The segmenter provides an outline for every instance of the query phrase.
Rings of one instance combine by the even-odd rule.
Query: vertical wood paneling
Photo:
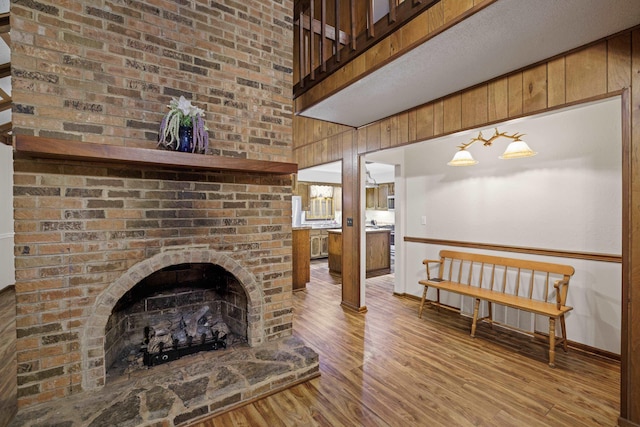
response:
[[[488,114],[488,85],[482,85],[464,92],[461,96],[461,125],[463,129],[487,122]]]
[[[367,151],[367,128],[363,128],[358,130],[355,134],[356,140],[355,140],[357,152],[360,153],[366,153]]]
[[[566,101],[566,85],[565,81],[566,77],[565,57],[560,57],[547,63],[547,75],[548,81],[547,85],[548,97],[548,107],[553,107],[564,104]]]
[[[418,139],[417,134],[418,121],[417,116],[417,111],[418,110],[414,109],[407,112],[408,119],[407,120],[408,130],[407,134],[409,139],[407,141],[415,141]]]
[[[566,56],[566,101],[571,102],[604,94],[607,92],[607,56],[606,41],[595,45]]]
[[[403,26],[400,30],[395,32],[400,35],[402,46],[403,49],[408,47],[422,38],[429,33],[429,13],[422,13],[411,21],[409,24]]]
[[[626,323],[628,327],[626,335],[627,341],[626,356],[622,360],[627,364],[623,368],[623,383],[626,379],[625,394],[621,403],[622,411],[626,413],[626,418],[640,425],[640,266],[640,213],[640,166],[640,30],[635,30],[633,34],[632,43],[632,59],[631,124],[630,161],[632,178],[631,182],[630,219],[630,237],[628,259],[631,267],[628,293],[624,297],[629,299]]]
[[[608,40],[607,45],[607,69],[608,73],[607,80],[607,88],[609,92],[617,91],[629,86],[631,83],[631,34],[624,34],[615,38]]]
[[[522,73],[517,73],[513,75],[508,77],[508,113],[509,117],[512,117],[521,115],[523,110],[522,107]]]
[[[433,136],[435,131],[434,128],[434,104],[427,104],[415,110],[416,112],[416,139],[420,140],[429,138]]]
[[[404,40],[403,42],[404,35],[404,31],[394,31],[389,37],[389,49],[390,55],[394,55],[400,52],[404,47]],[[406,24],[403,28],[408,26]]]
[[[429,33],[436,31],[444,25],[444,10],[443,3],[441,2],[428,9],[427,13],[428,15],[428,25],[429,23],[428,29]]]
[[[501,78],[501,79],[493,81],[488,84],[488,120],[492,122],[505,119],[508,117],[508,78]]]
[[[392,133],[394,133],[394,140],[395,138],[395,129],[393,129],[393,123],[394,117],[388,118],[381,121],[380,126],[380,149],[389,148],[391,143]]]
[[[409,130],[409,118],[410,116],[408,112],[405,112],[399,115],[398,124],[398,137],[395,145],[405,144],[416,139],[410,139]]]
[[[433,107],[434,113],[433,115],[434,119],[434,136],[444,134],[444,109],[443,104],[444,104],[442,100],[438,100],[433,103]]]
[[[540,64],[542,65],[523,71],[523,112],[526,113],[543,110],[547,107],[547,64]]]
[[[451,21],[458,17],[465,12],[470,9],[474,6],[473,0],[442,0],[444,21],[446,23]]]
[[[381,123],[377,122],[366,127],[366,151],[368,152],[375,151],[380,149],[380,143]]]
[[[443,108],[444,116],[443,129],[445,133],[452,132],[461,129],[461,100],[462,98],[460,94],[448,97],[443,100]]]
[[[374,68],[389,58],[390,54],[390,40],[388,36],[370,48],[362,55],[365,59],[365,66],[367,70]]]

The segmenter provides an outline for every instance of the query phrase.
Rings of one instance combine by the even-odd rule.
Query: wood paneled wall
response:
[[[640,320],[640,258],[634,255],[640,253],[640,150],[640,29],[637,28],[476,86],[469,88],[358,129],[351,129],[297,116],[294,122],[294,158],[302,168],[337,160],[353,164],[352,156],[435,138],[452,133],[610,96],[623,94],[626,88],[630,88],[629,104],[630,116],[624,161],[628,163],[625,205],[623,245],[627,249],[623,257],[623,300],[629,300],[629,306],[623,308],[621,407],[620,425],[628,426],[640,423]],[[319,99],[340,87],[335,81],[320,85],[311,92]],[[366,68],[364,64],[347,66],[336,80],[350,81],[345,75],[354,76],[358,68]],[[355,257],[358,238],[351,238],[352,247],[343,244],[343,253]],[[359,287],[354,277],[343,276],[343,287]],[[343,211],[343,217],[350,216],[357,218],[360,207],[353,205],[353,211]],[[345,147],[344,141],[352,141],[357,150]],[[355,291],[343,291],[343,295],[356,296]],[[431,10],[424,19],[436,19]],[[359,301],[349,301],[349,305],[360,306]],[[343,176],[343,180],[358,179],[354,176]],[[352,197],[345,187],[344,198]],[[297,106],[305,105],[305,101],[300,101]],[[343,166],[343,174],[348,172]]]

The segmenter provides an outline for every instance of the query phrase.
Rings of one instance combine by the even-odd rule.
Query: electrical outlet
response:
[[[421,216],[421,225],[426,225],[427,223],[427,217],[425,216]]]

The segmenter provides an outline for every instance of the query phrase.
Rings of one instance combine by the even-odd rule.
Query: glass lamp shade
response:
[[[513,142],[508,145],[505,151],[499,158],[502,159],[511,159],[527,157],[535,156],[538,152],[534,152],[524,141],[518,140]]]
[[[467,150],[462,149],[457,151],[451,161],[446,164],[452,166],[469,166],[474,165],[478,163]]]

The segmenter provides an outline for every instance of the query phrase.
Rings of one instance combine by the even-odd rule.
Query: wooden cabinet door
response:
[[[377,196],[376,188],[366,188],[366,209],[374,209],[376,208]]]
[[[321,256],[328,256],[328,231],[324,230],[323,229],[320,238],[320,252]]]
[[[377,189],[377,209],[382,210],[388,210],[388,202],[387,198],[388,194],[388,184],[380,184],[378,188]]]
[[[319,233],[315,230],[310,231],[310,258],[312,259],[317,258],[321,256],[321,237]]]

